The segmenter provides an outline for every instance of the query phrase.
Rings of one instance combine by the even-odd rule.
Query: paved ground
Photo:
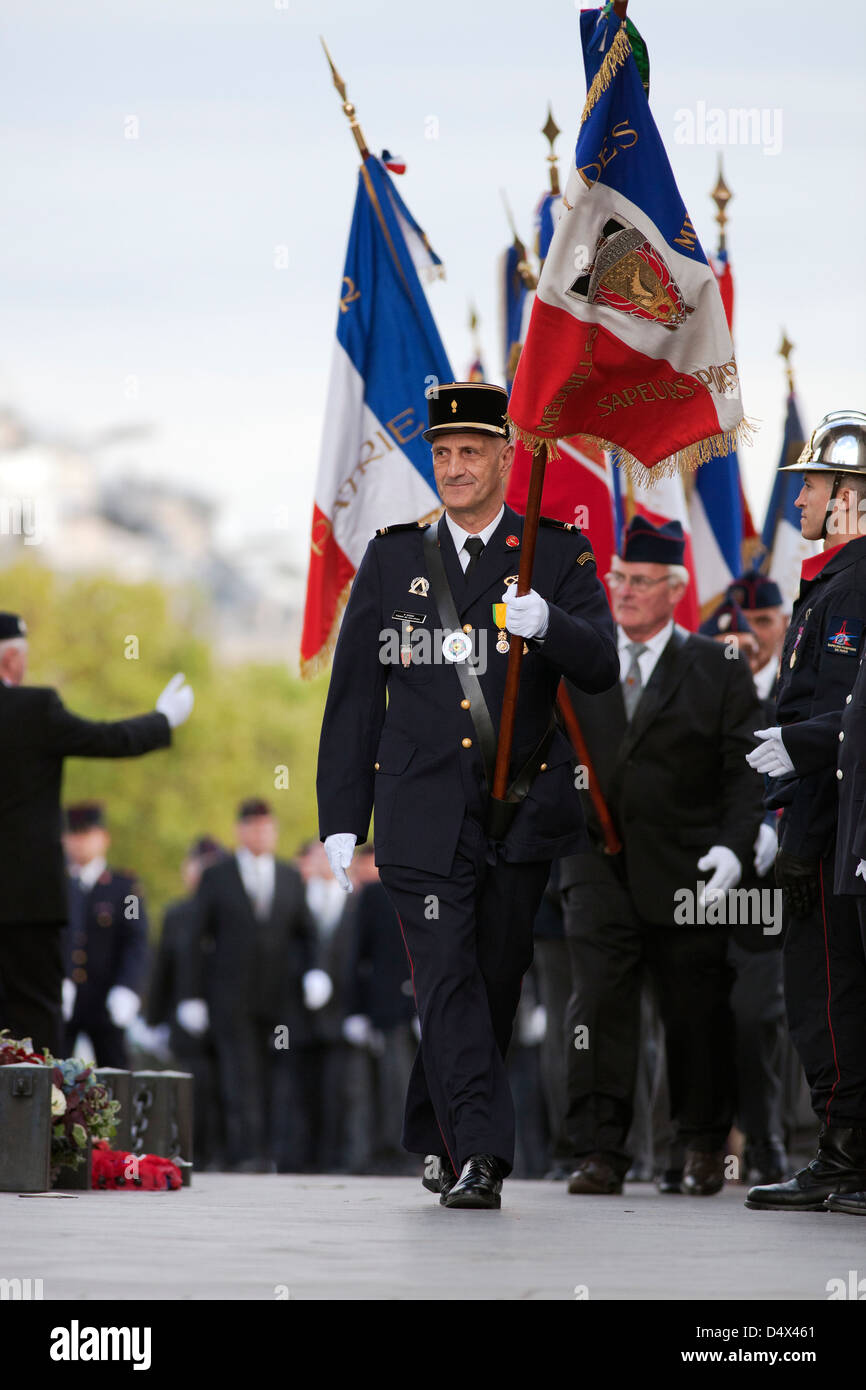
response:
[[[850,1268],[866,1275],[866,1220],[832,1214],[752,1213],[743,1208],[743,1188],[731,1186],[716,1198],[663,1197],[646,1185],[631,1185],[624,1197],[570,1198],[560,1183],[507,1182],[502,1212],[448,1212],[413,1179],[203,1174],[177,1193],[89,1192],[70,1198],[0,1195],[0,1278],[42,1278],[45,1300],[102,1299],[431,1299],[573,1300],[582,1285],[590,1299],[826,1299],[829,1278],[847,1279]]]

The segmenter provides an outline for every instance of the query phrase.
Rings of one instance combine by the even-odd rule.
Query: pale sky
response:
[[[531,212],[546,183],[546,143],[539,134],[549,99],[562,133],[557,148],[564,180],[585,95],[576,6],[566,0],[441,0],[435,5],[392,0],[124,0],[123,4],[86,0],[6,0],[2,22],[2,193],[0,402],[20,409],[41,429],[82,438],[123,422],[151,422],[156,436],[118,456],[139,469],[214,495],[224,504],[223,535],[233,540],[291,519],[287,539],[304,565],[337,302],[355,187],[358,157],[317,40],[322,32],[349,87],[371,150],[401,153],[410,166],[398,188],[446,265],[447,279],[430,290],[430,304],[458,378],[471,361],[467,301],[478,304],[488,377],[501,380],[495,264],[509,238],[498,191],[505,187],[524,239],[531,238]],[[683,196],[706,251],[716,246],[712,202],[718,147],[676,143],[677,112],[754,106],[766,112],[768,144],[723,146],[725,177],[731,189],[729,244],[737,291],[735,334],[746,412],[763,423],[755,445],[742,454],[747,489],[760,523],[778,455],[785,380],[777,349],[783,324],[792,340],[801,407],[808,426],[830,409],[864,405],[864,90],[866,9],[850,0],[821,8],[795,0],[782,7],[735,0],[722,7],[671,0],[632,0],[630,13],[650,48],[652,106]],[[274,267],[279,247],[288,247],[288,270]]]

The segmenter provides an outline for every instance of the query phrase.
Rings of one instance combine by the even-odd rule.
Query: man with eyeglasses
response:
[[[727,899],[750,859],[762,813],[760,779],[738,763],[755,743],[752,734],[760,708],[746,658],[730,657],[718,643],[678,627],[673,616],[687,585],[682,527],[675,521],[659,526],[635,516],[607,578],[617,630],[621,679],[612,690],[590,698],[568,686],[588,746],[592,768],[622,844],[621,853],[609,855],[588,792],[583,790],[592,848],[561,860],[561,880],[574,986],[568,1014],[568,1138],[577,1162],[568,1191],[590,1195],[620,1192],[631,1158],[625,1143],[631,1123],[639,1048],[641,983],[648,967],[664,1025],[674,1143],[662,1190],[708,1196],[719,1191],[724,1182],[724,1144],[733,1119],[733,1024],[729,1002]]]

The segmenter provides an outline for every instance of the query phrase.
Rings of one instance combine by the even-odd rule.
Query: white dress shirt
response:
[[[466,531],[453,520],[447,512],[445,513],[446,523],[451,533],[461,567],[465,572],[470,558],[469,552],[463,548],[466,540],[471,536],[479,536],[486,546],[503,517],[505,508],[503,504],[494,520],[480,531],[474,532]]]
[[[263,919],[269,916],[273,900],[275,879],[275,863],[274,856],[270,854],[253,855],[246,847],[239,847],[236,852],[236,858],[240,875],[246,892],[254,908],[255,914],[258,918]]]
[[[762,700],[767,700],[770,696],[777,673],[779,664],[778,659],[774,657],[754,674],[754,682],[758,696]]]
[[[671,620],[657,634],[645,640],[646,651],[639,656],[638,663],[641,675],[642,688],[645,688],[656,665],[673,632],[675,622]],[[620,626],[617,630],[618,647],[620,662],[620,681],[624,681],[631,665],[632,654],[628,649],[632,639],[627,636]]]
[[[69,871],[71,877],[77,880],[83,890],[89,893],[105,870],[107,861],[104,856],[97,856],[82,867],[71,866]]]

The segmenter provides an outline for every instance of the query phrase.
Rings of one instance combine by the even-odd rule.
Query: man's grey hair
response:
[[[681,583],[687,586],[690,579],[689,571],[685,566],[678,564],[671,564],[667,566],[669,584],[672,588],[675,584]]]

